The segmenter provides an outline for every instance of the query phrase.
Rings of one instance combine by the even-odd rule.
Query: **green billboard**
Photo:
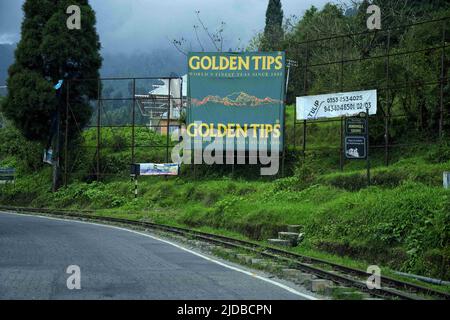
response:
[[[215,137],[219,136],[228,138],[239,137],[247,138],[251,135],[259,138],[266,137],[269,145],[277,142],[282,150],[284,123],[285,78],[285,52],[231,53],[203,53],[190,53],[188,57],[188,91],[189,105],[187,115],[187,132],[192,137],[200,135],[204,137],[210,136]],[[245,147],[248,151],[249,145],[255,139],[247,139]]]

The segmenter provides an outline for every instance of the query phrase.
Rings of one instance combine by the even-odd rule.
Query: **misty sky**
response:
[[[202,18],[209,29],[216,29],[222,21],[226,22],[225,40],[226,46],[233,47],[238,46],[238,38],[242,38],[244,45],[257,32],[264,28],[266,11],[268,0],[91,0],[90,2],[97,14],[97,26],[103,48],[103,53],[131,53],[151,51],[159,48],[171,46],[168,39],[178,39],[182,37],[190,39],[194,48],[198,46],[192,26],[198,24],[195,11],[200,10]],[[0,0],[0,43],[10,43],[19,41],[22,16],[21,6],[24,0]],[[320,8],[327,2],[332,2],[325,0],[282,0],[285,16],[295,15],[300,16],[312,5]],[[202,41],[206,44],[206,36],[201,36]]]

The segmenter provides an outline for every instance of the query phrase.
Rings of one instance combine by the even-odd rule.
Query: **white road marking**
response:
[[[153,239],[170,245],[189,253],[226,268],[234,271],[242,273],[266,282],[283,289],[291,293],[306,299],[309,300],[318,300],[316,297],[302,293],[296,290],[285,285],[275,281],[253,273],[224,263],[199,253],[183,247],[170,241],[162,239],[158,237],[147,234],[133,230],[115,226],[90,222],[67,219],[52,217],[30,214],[26,214],[9,212],[5,212],[1,211],[0,213],[19,216],[35,217],[45,219],[61,221],[68,222],[73,222],[82,224],[86,224],[109,228],[120,230],[132,233]]]

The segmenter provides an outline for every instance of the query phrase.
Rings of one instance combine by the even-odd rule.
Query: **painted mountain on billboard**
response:
[[[211,95],[206,97],[202,99],[198,99],[192,98],[191,103],[196,106],[202,106],[208,103],[214,103],[221,104],[227,106],[236,106],[240,107],[249,106],[254,107],[263,105],[274,104],[279,104],[283,101],[276,100],[269,97],[261,98],[256,97],[243,92],[236,92],[224,97],[217,96]]]

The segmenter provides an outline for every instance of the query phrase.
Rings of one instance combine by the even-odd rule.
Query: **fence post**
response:
[[[137,79],[133,78],[133,98],[132,117],[132,137],[131,154],[131,158],[132,164],[135,164],[135,129],[136,103],[136,80]]]
[[[444,70],[445,66],[445,62],[446,36],[446,23],[444,20],[442,27],[442,43],[441,64],[440,85],[440,108],[439,129],[439,138],[441,139],[443,138],[444,116],[444,80],[445,74]]]
[[[344,160],[345,162],[344,155],[344,141],[343,143],[344,136],[344,132],[343,134],[344,128],[345,116],[343,116],[342,118],[341,116],[340,127],[340,157],[340,170],[343,171],[344,167]],[[342,37],[341,52],[341,66],[340,87],[340,91],[343,92],[344,90],[344,43],[345,39],[343,38]]]
[[[168,91],[168,102],[167,121],[167,130],[166,135],[167,133],[166,142],[166,163],[169,163],[169,154],[170,134],[170,126],[171,108],[171,104],[172,100],[171,95],[171,86],[172,78],[169,78]]]
[[[309,53],[309,42],[306,42],[306,59],[305,63],[304,82],[304,94],[306,97],[308,90],[308,73]],[[307,136],[307,122],[305,119],[303,122],[303,156],[305,160],[306,158]],[[308,41],[308,39],[305,40]],[[296,120],[297,119],[293,120],[296,121]]]
[[[66,113],[65,118],[66,116],[65,123],[65,137],[64,156],[64,186],[67,187],[68,183],[68,144],[69,124],[69,99],[70,81],[67,81],[66,98]]]
[[[390,46],[391,36],[391,32],[389,29],[388,33],[387,44],[386,67],[386,111],[384,117],[385,135],[384,133],[385,147],[385,166],[389,166],[389,131],[390,115],[389,106],[391,97],[390,92]]]
[[[340,151],[339,149],[340,155],[340,171],[343,171],[344,167],[344,120],[345,116],[341,116],[340,121]]]
[[[97,161],[96,167],[96,171],[97,181],[100,181],[100,146],[101,140],[100,142],[101,136],[100,138],[101,130],[101,104],[100,97],[101,99],[100,86],[101,81],[99,78],[97,81],[98,92],[97,99],[97,156],[96,163]]]

